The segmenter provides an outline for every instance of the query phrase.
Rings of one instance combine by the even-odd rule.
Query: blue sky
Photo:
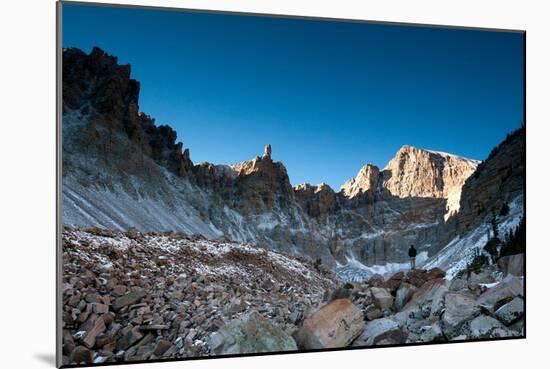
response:
[[[194,162],[231,163],[247,160],[261,154],[266,142],[273,146],[273,159],[284,162],[293,184],[326,182],[337,190],[345,180],[354,177],[363,164],[370,163],[383,167],[403,144],[452,153],[475,159],[484,159],[493,147],[523,122],[523,34],[519,33],[279,18],[75,5],[64,4],[63,9],[63,47],[77,47],[89,52],[94,45],[132,65],[132,77],[141,82],[140,109],[156,118],[156,123],[172,125]]]

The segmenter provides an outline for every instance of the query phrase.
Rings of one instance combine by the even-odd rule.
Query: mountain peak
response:
[[[403,145],[381,172],[375,165],[367,164],[359,171],[356,177],[346,182],[340,189],[346,197],[352,198],[369,190],[374,191],[384,188],[392,195],[400,198],[409,197],[457,198],[457,192],[476,168],[479,162],[471,159],[464,158],[451,154],[423,149],[409,145]]]
[[[432,151],[407,145],[404,145],[384,169],[384,187],[388,189],[392,195],[399,197],[426,197],[447,198],[463,185],[465,181],[473,172],[477,166],[478,162],[447,153]]]
[[[375,165],[371,164],[367,164],[361,168],[356,177],[346,182],[341,186],[341,190],[346,197],[352,198],[362,193],[366,192],[370,190],[376,190],[378,187],[380,172],[379,168]]]

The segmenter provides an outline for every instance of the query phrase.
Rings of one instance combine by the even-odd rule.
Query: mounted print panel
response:
[[[59,203],[58,208],[58,366],[74,366],[174,360],[518,338],[525,338],[525,32],[453,27],[61,2],[58,8]]]

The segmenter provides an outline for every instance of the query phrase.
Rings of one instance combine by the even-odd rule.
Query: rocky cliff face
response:
[[[405,145],[397,152],[395,156],[381,172],[377,166],[368,164],[363,167],[355,178],[345,183],[341,190],[346,197],[351,198],[370,192],[374,194],[381,194],[385,192],[392,196],[400,198],[416,197],[421,198],[438,198],[445,199],[447,209],[446,218],[459,209],[461,189],[465,182],[480,163],[477,161],[441,152],[435,152]]]
[[[449,215],[465,208],[460,225],[466,230],[473,221],[465,214],[475,214],[483,204],[498,203],[495,198],[518,190],[517,179],[498,188],[490,181],[494,172],[506,173],[506,163],[518,154],[513,149],[505,155],[496,155],[480,166],[483,170],[476,180],[467,180],[476,169],[477,162],[452,155],[403,146],[383,170],[368,164],[338,192],[323,184],[315,186],[307,184],[292,187],[284,165],[274,160],[271,146],[267,145],[262,156],[235,165],[218,165],[210,163],[193,163],[189,149],[185,149],[170,126],[156,126],[154,119],[139,111],[139,83],[130,78],[130,67],[118,65],[116,58],[95,47],[89,55],[77,49],[66,49],[63,53],[63,221],[69,225],[124,230],[134,227],[144,231],[179,231],[189,234],[200,234],[211,239],[224,237],[240,242],[249,242],[264,248],[321,260],[328,266],[344,265],[365,269],[365,265],[400,265],[406,262],[408,245],[414,243],[423,256],[454,232],[449,226],[442,227]],[[475,191],[478,186],[488,187],[487,191]],[[508,169],[517,173],[521,168]]]
[[[479,166],[474,175],[467,179],[462,189],[463,194],[460,204],[461,211],[456,216],[460,234],[466,234],[481,223],[490,221],[492,217],[499,214],[504,204],[508,205],[515,199],[519,197],[523,198],[525,175],[525,129],[522,128],[508,135],[506,139],[493,150],[487,159]]]
[[[507,136],[505,140],[495,147],[486,160],[478,166],[474,174],[467,179],[462,189],[462,195],[460,199],[460,210],[446,221],[437,227],[438,241],[432,245],[429,252],[431,257],[427,265],[436,265],[456,273],[466,266],[479,253],[492,238],[496,237],[503,240],[506,233],[516,228],[524,217],[525,163],[525,129],[521,128]]]
[[[140,85],[138,81],[130,78],[131,65],[119,65],[116,58],[95,47],[88,56],[79,49],[70,48],[63,51],[63,112],[65,116],[77,112],[87,116],[88,126],[79,130],[79,145],[93,152],[98,152],[109,161],[120,161],[120,156],[115,144],[121,139],[117,136],[121,134],[128,138],[131,143],[131,149],[123,157],[128,169],[138,172],[143,169],[142,154],[179,175],[184,175],[192,164],[189,159],[189,152],[185,156],[182,152],[182,143],[176,143],[177,133],[167,125],[156,126],[153,118],[139,111],[138,105]]]

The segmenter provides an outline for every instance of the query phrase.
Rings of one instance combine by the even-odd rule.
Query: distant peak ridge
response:
[[[474,172],[480,162],[470,159],[447,153],[432,151],[404,144],[382,170],[372,164],[367,164],[361,168],[356,177],[344,183],[341,188],[341,192],[348,198],[352,198],[368,192],[386,192],[390,195],[401,198],[416,197],[444,198],[449,200],[448,206],[456,210],[460,199],[460,190],[468,177]]]

